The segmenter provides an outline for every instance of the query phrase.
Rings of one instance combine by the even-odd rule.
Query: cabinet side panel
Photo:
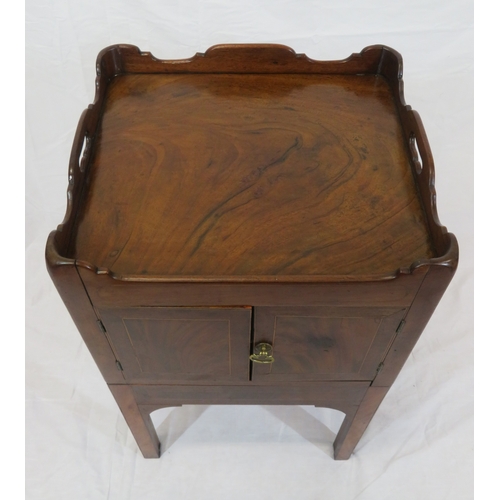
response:
[[[123,375],[116,368],[115,357],[105,336],[99,328],[96,315],[75,266],[70,260],[60,259],[60,264],[56,262],[54,249],[49,238],[46,260],[48,271],[63,301],[89,350],[103,376],[108,383],[124,383]]]
[[[428,271],[411,307],[405,319],[405,325],[401,332],[395,339],[384,361],[384,365],[373,382],[372,386],[391,386],[405,363],[443,295],[453,276],[456,268],[445,266],[430,266]]]

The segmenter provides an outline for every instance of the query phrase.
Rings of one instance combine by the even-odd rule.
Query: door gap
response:
[[[250,361],[250,357],[253,353],[254,345],[254,327],[255,309],[256,308],[252,307],[251,318],[250,340],[249,362],[249,381],[252,381],[253,371],[253,364],[251,360]]]

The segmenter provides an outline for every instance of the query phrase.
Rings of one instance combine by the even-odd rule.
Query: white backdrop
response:
[[[471,0],[354,0],[348,1],[242,0],[26,0],[26,230],[27,316],[26,351],[27,499],[67,499],[274,499],[472,499],[472,437],[473,121],[473,4]],[[66,208],[67,166],[73,136],[81,111],[94,99],[95,57],[102,48],[115,43],[132,43],[160,58],[186,58],[217,43],[273,42],[289,45],[296,51],[317,59],[341,59],[371,44],[387,44],[403,54],[406,101],[421,114],[435,159],[438,208],[441,221],[458,237],[461,255],[458,272],[412,354],[349,461],[333,461],[331,445],[342,418],[338,412],[310,407],[190,406],[157,412],[154,417],[164,452],[160,460],[143,460],[117,407],[52,284],[44,266],[44,246],[48,233],[62,221]]]

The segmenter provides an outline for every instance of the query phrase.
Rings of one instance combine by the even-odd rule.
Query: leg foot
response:
[[[370,387],[366,393],[359,406],[353,407],[352,411],[347,411],[343,422],[334,443],[334,458],[338,460],[347,460],[355,448],[372,418],[389,389],[389,387]]]
[[[126,385],[108,385],[145,459],[146,458],[160,458],[160,443],[151,419],[149,413],[138,406],[131,388]]]

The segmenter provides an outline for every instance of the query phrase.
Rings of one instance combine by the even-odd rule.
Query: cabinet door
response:
[[[106,309],[99,311],[109,340],[122,367],[125,379],[132,383],[184,381],[228,381],[232,380],[245,381],[249,380],[249,352],[252,309],[246,308],[136,307],[138,308]]]
[[[252,380],[267,380],[271,381],[288,380],[373,380],[380,363],[388,351],[405,311],[399,308],[273,307],[257,307],[255,311],[254,328],[254,346],[262,342],[272,344],[274,362],[267,364],[252,363]]]

